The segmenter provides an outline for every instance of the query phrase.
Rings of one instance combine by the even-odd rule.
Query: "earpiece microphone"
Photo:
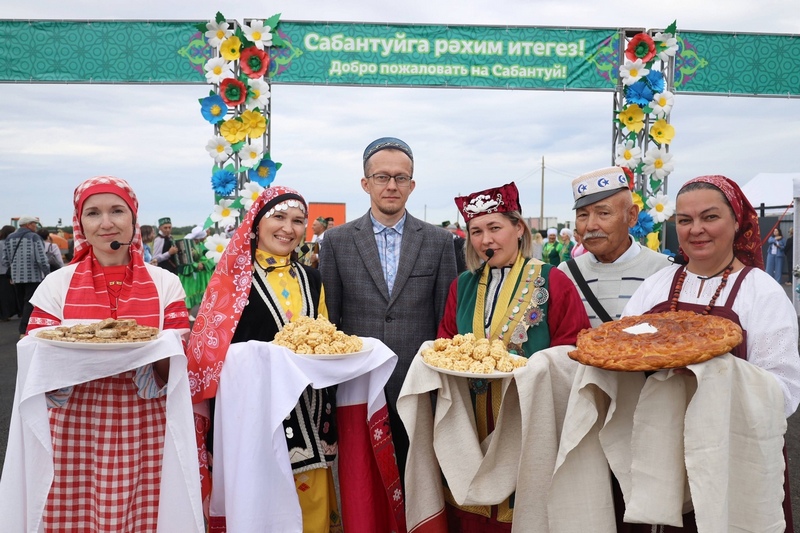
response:
[[[487,262],[492,258],[494,254],[494,250],[492,249],[487,249],[485,252],[485,254],[487,258]]]
[[[111,242],[110,245],[111,249],[115,251],[119,249],[123,246],[129,246],[131,245],[133,241],[133,236],[132,239],[127,243],[121,243],[117,241],[116,240]]]

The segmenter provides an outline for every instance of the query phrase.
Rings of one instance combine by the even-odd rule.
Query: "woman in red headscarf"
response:
[[[689,181],[678,192],[676,203],[676,223],[680,255],[686,264],[666,268],[646,279],[631,298],[624,311],[624,316],[677,310],[722,316],[732,320],[742,327],[745,341],[731,352],[769,373],[783,390],[785,416],[789,417],[796,409],[800,400],[800,358],[797,345],[798,329],[796,314],[782,287],[764,272],[757,214],[736,183],[722,176],[702,176]],[[664,531],[696,531],[694,512],[684,515],[684,528],[662,526]],[[787,531],[793,531],[787,482],[784,503]],[[634,531],[650,531],[651,525],[627,525]]]
[[[54,473],[43,515],[44,531],[155,532],[158,525],[163,456],[167,422],[167,389],[170,361],[165,358],[142,367],[69,386],[46,394],[52,442]],[[181,335],[188,334],[189,326],[183,291],[177,276],[144,263],[137,214],[139,202],[126,180],[108,176],[89,178],[75,189],[73,219],[75,252],[72,262],[46,278],[30,300],[34,307],[28,327],[29,334],[42,327],[94,322],[109,318],[134,319],[142,326],[176,330]],[[82,352],[75,348],[75,357],[88,356],[102,352]],[[191,427],[187,399],[186,424]],[[174,344],[180,348],[180,336]]]

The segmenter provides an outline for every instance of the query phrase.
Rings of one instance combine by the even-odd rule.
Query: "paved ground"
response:
[[[0,465],[5,455],[11,409],[13,402],[16,372],[17,367],[15,346],[18,339],[18,320],[13,319],[8,322],[0,322]],[[790,418],[786,439],[788,450],[788,458],[792,497],[792,504],[796,524],[795,533],[800,533],[800,411]]]

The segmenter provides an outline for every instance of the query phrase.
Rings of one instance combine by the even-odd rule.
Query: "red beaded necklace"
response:
[[[705,315],[709,314],[720,294],[727,283],[729,276],[733,269],[733,264],[735,260],[735,255],[728,265],[720,272],[711,276],[706,277],[698,276],[701,280],[708,280],[722,273],[722,279],[720,284],[701,314]],[[687,272],[686,268],[684,267],[674,289],[670,303],[670,311],[676,311],[678,306],[678,301]]]

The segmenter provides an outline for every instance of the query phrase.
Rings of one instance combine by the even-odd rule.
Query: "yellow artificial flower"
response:
[[[646,243],[647,247],[655,251],[659,251],[660,242],[658,233],[652,232],[647,235],[646,239]]]
[[[675,128],[663,119],[659,119],[650,127],[650,135],[654,141],[660,144],[669,144],[675,136]]]
[[[248,131],[247,127],[240,121],[235,119],[230,119],[223,122],[223,123],[220,127],[220,133],[229,143],[234,144],[243,141],[247,135]]]
[[[634,191],[631,192],[632,196],[632,199],[634,204],[638,206],[640,212],[644,209],[644,203],[642,198],[640,194]]]
[[[617,115],[620,121],[627,130],[631,132],[638,133],[644,128],[644,113],[641,107],[636,104],[631,104]]]
[[[232,36],[222,42],[220,52],[223,58],[228,61],[234,61],[239,59],[242,46],[241,40],[237,36]]]
[[[245,110],[240,116],[243,124],[244,124],[250,138],[254,138],[262,136],[266,130],[266,118],[261,113],[250,110]]]

